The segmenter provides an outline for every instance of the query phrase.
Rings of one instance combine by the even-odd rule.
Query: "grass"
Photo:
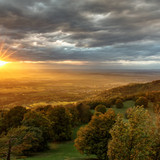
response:
[[[38,153],[31,157],[26,158],[26,160],[90,160],[94,158],[96,156],[89,156],[83,155],[78,152],[74,146],[74,141],[68,141],[70,142],[56,143],[51,143],[50,146],[50,150],[49,150],[45,152]],[[73,134],[73,139],[77,138],[76,137],[77,131],[78,131],[80,127],[78,127],[74,129]]]
[[[72,141],[70,141],[70,142],[50,144],[50,148],[52,148],[48,151],[43,153],[38,154],[35,156],[27,158],[27,160],[78,160],[87,158],[91,158],[92,157],[88,157],[84,155],[82,155],[79,153],[78,152],[74,146],[74,142]]]
[[[114,104],[114,106],[112,106],[112,108],[115,112],[116,114],[120,114],[125,115],[126,110],[131,107],[134,107],[135,106],[135,102],[131,100],[130,101],[126,101],[122,104],[124,105],[123,108],[118,109],[118,107],[117,109]]]

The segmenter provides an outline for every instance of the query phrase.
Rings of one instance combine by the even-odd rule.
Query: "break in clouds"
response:
[[[3,41],[14,50],[17,50],[16,54],[12,55],[12,58],[19,61],[79,61],[98,64],[106,64],[141,65],[152,65],[156,68],[160,62],[160,1],[158,0],[79,0],[4,0],[0,0],[0,35],[1,41]]]

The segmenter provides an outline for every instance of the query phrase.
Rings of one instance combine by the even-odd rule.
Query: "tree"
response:
[[[103,113],[103,115],[106,111],[106,107],[107,106],[103,105],[99,104],[101,105],[96,106],[95,111],[98,112]]]
[[[23,125],[29,127],[36,127],[40,129],[42,131],[44,140],[44,147],[46,146],[48,141],[52,140],[54,138],[53,135],[52,128],[52,124],[50,120],[44,115],[39,112],[32,111],[27,113],[26,113],[22,122]]]
[[[78,132],[77,137],[75,141],[75,146],[81,154],[95,154],[98,158],[102,160],[106,160],[108,159],[107,154],[108,147],[107,147],[109,139],[111,138],[109,131],[112,127],[115,122],[116,116],[115,112],[111,109],[109,109],[106,113],[97,115],[97,114],[94,115],[89,123],[89,124],[84,127],[80,128],[80,129]]]
[[[52,123],[52,128],[54,135],[54,140],[57,141],[61,141],[70,140],[72,135],[71,119],[70,118],[69,114],[67,113],[65,108],[61,106],[55,106],[57,107],[53,107],[48,116],[48,117]]]
[[[19,155],[29,155],[34,152],[36,152],[42,150],[42,145],[41,145],[43,141],[44,140],[42,136],[42,132],[41,130],[37,128],[21,126],[22,127],[14,128],[10,130],[9,131],[7,135],[1,135],[0,140],[0,153],[1,157],[0,158],[6,158],[6,160],[10,160],[11,159],[11,155],[13,154],[18,156]]]
[[[80,103],[76,105],[76,109],[78,110],[78,117],[80,121],[80,122],[84,124],[85,123],[87,123],[91,120],[92,114],[90,110],[90,106],[87,105],[82,103]]]
[[[136,106],[143,106],[145,108],[149,107],[148,106],[148,101],[146,97],[139,97],[136,101]]]
[[[11,128],[17,127],[20,126],[23,119],[24,115],[27,111],[26,108],[25,108],[21,106],[16,106],[18,107],[15,107],[11,109],[4,115],[3,122],[5,125],[4,127],[6,131],[10,129]]]
[[[115,103],[117,109],[118,108],[123,108],[123,103],[122,99],[117,99]]]
[[[112,137],[112,139],[109,143],[108,148],[108,155],[110,159],[111,160],[149,160],[150,158],[151,149],[152,143],[153,140],[151,135],[152,127],[149,114],[146,110],[140,107],[135,107],[133,108],[132,108],[129,115],[128,116],[128,122],[124,122],[124,120],[119,115],[118,117],[115,124],[111,130],[110,133]]]
[[[153,135],[153,139],[152,150],[152,157],[151,155],[152,159],[157,160],[159,160],[160,158],[160,110],[156,112],[156,118],[155,123],[156,121],[155,125],[152,135]]]
[[[65,106],[66,110],[68,113],[70,117],[72,127],[75,127],[79,125],[80,124],[79,115],[78,111],[75,105],[69,105]]]

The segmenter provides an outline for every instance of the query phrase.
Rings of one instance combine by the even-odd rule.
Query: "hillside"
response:
[[[141,83],[131,84],[123,86],[117,87],[112,89],[106,90],[102,92],[98,95],[98,97],[105,98],[110,98],[114,96],[114,97],[118,96],[116,97],[122,97],[132,95],[147,93],[154,92],[160,92],[160,80],[156,80],[158,81],[154,81],[146,83]]]

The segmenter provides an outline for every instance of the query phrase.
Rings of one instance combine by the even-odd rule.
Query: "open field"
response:
[[[101,72],[97,71],[82,71],[74,70],[76,71],[53,70],[32,70],[18,71],[12,70],[8,72],[4,70],[0,70],[0,107],[12,107],[16,105],[20,105],[29,106],[30,104],[42,102],[49,103],[60,103],[58,102],[64,103],[73,102],[85,99],[93,95],[97,95],[101,91],[115,87],[128,84],[129,83],[140,83],[160,79],[160,72],[132,72],[127,71],[120,72],[116,71],[105,71]]]

